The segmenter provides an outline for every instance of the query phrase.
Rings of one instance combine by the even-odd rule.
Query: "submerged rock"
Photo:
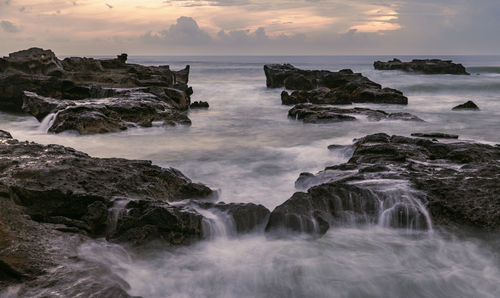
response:
[[[353,146],[354,152],[352,157],[347,163],[330,167],[314,176],[302,174],[298,181],[299,185],[313,185],[305,192],[295,193],[290,199],[273,210],[266,228],[268,232],[290,231],[323,234],[331,227],[367,224],[416,229],[431,229],[433,224],[452,224],[473,226],[487,230],[500,230],[500,186],[497,182],[500,178],[500,148],[489,145],[463,142],[453,143],[440,143],[432,140],[382,134],[373,134],[357,140]]]
[[[208,102],[200,101],[196,101],[192,103],[191,102],[190,108],[192,109],[209,108],[209,104]]]
[[[478,111],[480,110],[478,106],[473,102],[471,101],[467,101],[466,103],[458,105],[452,108],[452,110],[471,110]]]
[[[461,64],[454,63],[450,60],[430,59],[415,59],[410,62],[403,62],[398,59],[394,59],[387,62],[378,61],[374,62],[374,68],[378,70],[399,70],[409,72],[421,73],[426,74],[443,74],[466,75],[470,75],[466,71],[465,67]]]
[[[12,136],[9,132],[2,130],[0,130],[0,138],[12,138]]]
[[[435,138],[440,139],[438,138],[445,139],[458,139],[459,136],[458,135],[448,134],[436,132],[432,132],[430,133],[412,133],[411,136],[426,138]]]
[[[352,115],[365,115],[370,121],[391,120],[416,121],[422,122],[422,119],[409,113],[404,113],[400,112],[396,113],[389,113],[379,110],[374,110],[366,108],[357,108],[347,109],[311,104],[298,104],[288,111],[289,118],[301,120],[306,123],[326,123],[330,122],[353,121],[358,119]]]
[[[337,72],[333,72],[324,70],[305,70],[299,69],[289,64],[270,64],[264,66],[266,78],[266,84],[268,88],[274,88],[285,87],[290,90],[297,90],[289,94],[285,90],[282,94],[282,104],[294,104],[307,102],[321,104],[341,104],[362,103],[378,103],[401,104],[407,104],[408,100],[400,91],[389,88],[382,88],[381,85],[374,82],[363,76],[359,73],[354,73],[349,69],[341,70]]]
[[[115,131],[134,125],[151,126],[152,121],[161,121],[164,125],[181,124],[190,124],[189,118],[181,113],[189,108],[192,89],[187,86],[189,74],[189,66],[180,71],[171,71],[168,66],[144,66],[126,63],[127,55],[123,53],[114,59],[101,60],[90,58],[73,57],[59,60],[52,51],[33,48],[28,50],[12,53],[8,57],[0,58],[0,110],[28,112],[41,121],[49,114],[64,110],[69,106],[86,106],[71,109],[71,123],[67,125],[60,125],[50,131],[76,130],[82,133],[101,133]],[[95,128],[86,129],[94,120],[98,122]],[[105,101],[112,102],[104,106]],[[131,115],[137,112],[137,116]]]

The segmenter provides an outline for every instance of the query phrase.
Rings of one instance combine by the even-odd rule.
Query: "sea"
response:
[[[186,57],[130,56],[128,62],[149,65],[168,65],[175,70],[191,65],[189,83],[194,89],[192,101],[207,101],[211,108],[189,111],[192,126],[136,128],[117,133],[83,136],[73,133],[47,134],[47,125],[28,115],[0,113],[0,128],[11,132],[14,138],[45,144],[59,144],[71,147],[97,157],[115,157],[152,160],[155,165],[177,168],[194,181],[203,183],[218,191],[220,202],[253,203],[263,205],[271,210],[286,201],[296,191],[295,182],[301,172],[317,173],[326,167],[346,162],[352,153],[347,150],[327,150],[328,145],[349,145],[354,139],[378,132],[407,136],[415,132],[441,132],[459,135],[461,140],[493,144],[500,144],[500,56],[238,56]],[[432,229],[421,231],[389,228],[377,225],[333,227],[322,237],[313,239],[306,237],[272,238],[261,232],[241,236],[235,234],[233,226],[213,215],[210,237],[191,246],[174,248],[159,245],[138,249],[126,250],[100,239],[83,242],[75,253],[79,258],[101,264],[109,269],[100,276],[84,276],[79,278],[122,279],[130,295],[149,297],[385,297],[471,297],[500,298],[500,237],[496,234],[475,231]],[[351,69],[386,87],[400,89],[408,98],[408,105],[360,104],[354,105],[392,112],[410,112],[426,122],[383,121],[375,122],[362,118],[358,121],[323,124],[306,124],[286,116],[290,107],[281,104],[280,95],[282,89],[267,89],[263,66],[270,63],[290,63],[299,68],[332,70]],[[377,71],[372,67],[375,60],[387,61],[393,58],[408,60],[419,58],[450,59],[465,66],[470,76],[409,74],[397,71]],[[472,99],[480,107],[481,111],[451,111],[452,107]]]

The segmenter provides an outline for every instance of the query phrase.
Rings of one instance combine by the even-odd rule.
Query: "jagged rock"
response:
[[[423,121],[423,120],[409,113],[397,112],[399,113],[389,113],[379,110],[374,110],[366,108],[357,108],[347,109],[311,104],[298,104],[288,111],[289,118],[301,120],[306,123],[326,123],[330,122],[353,121],[358,118],[350,115],[365,115],[370,121],[391,120],[416,121]]]
[[[12,136],[9,132],[2,130],[0,130],[0,138],[5,138],[9,139],[13,137]]]
[[[421,229],[428,229],[432,225],[427,216],[428,211],[434,224],[443,225],[467,225],[489,230],[500,230],[500,186],[497,182],[500,178],[500,147],[482,144],[465,142],[451,143],[440,143],[432,140],[380,134],[373,134],[357,140],[353,145],[354,153],[348,163],[329,167],[316,175],[306,174],[300,176],[297,182],[300,187],[313,186],[305,192],[297,192],[287,201],[273,210],[266,228],[267,232],[290,231],[311,233],[321,235],[334,226],[364,224],[368,223],[386,226]]]
[[[141,91],[141,89],[127,89],[125,90],[118,90],[113,97],[76,102],[67,100],[58,100],[40,96],[31,92],[25,92],[23,110],[32,114],[41,122],[49,113],[56,113],[48,131],[58,133],[70,130],[76,131],[81,134],[89,134],[113,132],[123,130],[135,126],[151,127],[154,122],[161,122],[162,125],[176,125],[180,124],[187,125],[192,124],[185,112],[181,112],[173,108],[168,104],[158,99],[155,95]]]
[[[0,110],[29,112],[41,121],[46,115],[65,109],[68,105],[79,105],[83,99],[87,100],[105,99],[113,97],[113,106],[119,105],[117,101],[124,100],[123,109],[116,108],[113,113],[118,114],[122,111],[129,114],[131,102],[128,94],[140,92],[147,94],[148,110],[157,112],[142,113],[147,118],[131,121],[135,123],[145,123],[147,127],[151,121],[162,121],[169,126],[174,123],[181,124],[191,124],[186,115],[182,115],[176,112],[189,109],[192,88],[187,86],[189,74],[189,66],[179,71],[173,71],[167,66],[145,66],[126,63],[127,55],[122,54],[113,59],[97,60],[99,59],[74,57],[59,60],[52,51],[33,48],[28,50],[13,53],[6,57],[0,59]],[[88,112],[82,114],[82,123],[96,118],[100,123],[113,122],[113,125],[105,125],[105,129],[91,129],[92,133],[97,133],[115,131],[131,125],[123,125],[113,120],[102,120],[103,116],[111,117],[101,111],[96,111],[94,117],[90,117]],[[130,118],[130,115],[118,115],[117,118]],[[144,100],[140,100],[140,105],[144,107]],[[71,119],[79,116],[73,113]],[[74,126],[70,124],[69,129]]]
[[[258,205],[251,203],[231,203],[227,204],[223,203],[200,202],[196,204],[205,209],[214,209],[229,215],[234,223],[235,228],[237,233],[241,234],[263,230],[269,217],[270,211],[262,205]]]
[[[472,110],[477,111],[481,110],[479,108],[475,103],[471,101],[467,101],[466,103],[459,105],[456,106],[451,109],[454,110]]]
[[[25,91],[23,98],[23,106],[22,108],[24,112],[29,113],[34,116],[37,120],[42,121],[46,116],[59,110],[62,110],[69,106],[73,106],[76,104],[74,102],[65,100],[59,100],[47,97],[44,97],[32,92]]]
[[[458,135],[448,134],[436,132],[431,132],[433,133],[412,133],[411,136],[426,138],[435,138],[440,139],[438,138],[445,139],[458,139],[459,136]]]
[[[200,101],[196,101],[192,103],[191,102],[190,108],[192,109],[209,108],[209,104],[208,102]]]
[[[125,281],[110,272],[104,265],[80,258],[76,253],[84,241],[89,244],[92,240],[82,236],[57,231],[59,225],[37,223],[25,215],[24,207],[16,205],[7,195],[2,193],[0,197],[0,296],[14,297],[32,297],[41,296],[46,297],[53,296],[55,292],[64,297],[87,296],[99,296],[108,297],[107,293],[114,297],[130,297],[126,292],[131,288]],[[101,277],[97,280],[95,276]]]
[[[294,104],[308,102],[322,104],[350,104],[354,102],[386,103],[395,104],[407,104],[407,99],[400,91],[389,88],[383,88],[378,84],[372,81],[358,73],[353,73],[352,70],[347,69],[336,72],[321,70],[301,70],[289,64],[280,65],[278,64],[264,65],[267,87],[272,88],[285,87],[291,90],[296,90],[289,95],[285,90],[282,94],[282,104]]]
[[[398,59],[394,59],[387,62],[378,61],[374,62],[374,68],[378,70],[399,70],[409,72],[421,73],[428,74],[444,74],[465,75],[469,75],[466,71],[465,67],[461,64],[454,64],[451,60],[429,59],[415,59],[410,62],[403,62]]]
[[[20,142],[16,140],[0,141],[0,184],[6,188],[5,192],[18,204],[26,207],[26,213],[35,221],[62,224],[78,228],[82,233],[97,236],[105,236],[115,239],[116,232],[112,228],[110,209],[119,201],[130,201],[129,206],[147,206],[140,210],[166,209],[154,212],[166,213],[171,212],[183,220],[191,220],[191,211],[178,207],[170,206],[168,202],[190,199],[204,199],[213,197],[214,192],[204,185],[193,183],[178,170],[161,168],[153,165],[148,161],[133,161],[122,159],[106,159],[92,158],[85,154],[63,146],[53,145],[44,146],[32,143]],[[136,230],[142,228],[131,224],[123,224],[129,220],[129,213],[125,212],[118,215],[120,233],[127,233],[124,225]],[[164,226],[155,226],[160,231],[159,237],[177,245],[172,232]],[[187,229],[183,239],[195,238],[201,235],[198,231]],[[147,201],[140,204],[134,201]],[[181,225],[192,225],[187,222]],[[149,225],[155,225],[152,220]]]
[[[334,90],[324,87],[320,87],[309,91],[299,90],[294,91],[290,94],[286,91],[282,91],[281,96],[282,104],[287,105],[293,105],[301,103],[326,104],[332,104],[339,105],[352,104],[352,101],[349,95],[342,91],[338,91]]]

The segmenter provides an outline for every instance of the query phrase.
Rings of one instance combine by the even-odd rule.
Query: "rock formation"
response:
[[[404,113],[400,112],[394,113],[388,113],[381,110],[376,110],[365,108],[353,108],[349,109],[313,104],[298,104],[288,111],[289,118],[301,120],[305,123],[323,123],[347,121],[353,121],[358,119],[354,115],[362,115],[367,117],[369,121],[391,120],[414,121],[424,122],[420,118],[409,113]]]
[[[421,73],[426,74],[442,74],[465,75],[469,75],[463,65],[454,63],[450,60],[430,59],[415,59],[410,62],[402,62],[401,60],[394,58],[393,60],[386,62],[378,61],[374,62],[374,68],[378,70],[399,70],[407,72]]]
[[[288,231],[303,232],[319,235],[323,234],[332,226],[373,224],[391,227],[418,229],[431,229],[433,223],[439,225],[465,225],[487,230],[500,230],[500,183],[500,147],[468,142],[442,143],[432,140],[389,135],[381,133],[367,136],[356,141],[353,146],[353,156],[347,163],[328,167],[317,175],[302,173],[296,184],[308,192],[296,192],[290,199],[272,211],[266,230],[270,232]]]
[[[473,102],[471,101],[467,101],[466,103],[458,105],[452,108],[452,110],[456,111],[459,110],[469,110],[478,111],[480,110],[478,106]]]
[[[167,66],[144,66],[126,63],[127,55],[123,54],[114,59],[97,60],[99,59],[74,57],[59,60],[52,51],[35,48],[13,53],[8,56],[0,59],[0,110],[32,113],[40,121],[50,113],[58,113],[57,118],[64,118],[53,123],[49,130],[53,132],[60,132],[66,130],[76,130],[83,134],[118,131],[131,126],[151,126],[154,121],[164,125],[191,124],[184,111],[189,108],[192,89],[188,86],[189,66],[180,71],[173,71]]]
[[[389,88],[385,88],[363,76],[359,73],[354,73],[349,69],[341,70],[337,72],[333,72],[324,70],[304,70],[296,68],[289,64],[273,64],[264,66],[266,78],[266,84],[268,88],[275,88],[284,87],[290,90],[298,90],[289,95],[286,91],[282,94],[282,100],[283,104],[294,104],[307,102],[316,103],[340,104],[361,103],[378,103],[401,104],[407,104],[407,99],[400,91]]]
[[[142,245],[154,240],[169,245],[184,245],[208,237],[213,219],[204,217],[202,210],[218,212],[234,222],[235,233],[247,233],[264,229],[270,212],[262,205],[214,203],[217,194],[205,185],[193,182],[176,169],[156,167],[148,161],[113,158],[94,158],[73,149],[57,145],[43,145],[15,140],[6,132],[0,131],[0,285],[6,285],[39,278],[55,278],[50,276],[40,277],[52,267],[60,265],[65,259],[65,250],[71,250],[70,242],[76,245],[86,239],[105,237],[109,241],[134,245]],[[60,246],[60,252],[48,252],[50,245]],[[68,273],[75,274],[80,271],[66,266]],[[63,239],[69,243],[54,243]],[[125,293],[120,285],[117,291]]]

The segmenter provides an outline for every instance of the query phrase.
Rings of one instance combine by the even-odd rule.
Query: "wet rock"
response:
[[[71,105],[75,106],[75,103],[70,101],[59,100],[47,97],[44,97],[32,92],[25,91],[23,97],[23,106],[22,108],[24,112],[29,113],[34,116],[37,120],[42,121],[46,116],[59,110],[62,110]]]
[[[196,101],[192,103],[191,102],[190,108],[192,109],[209,108],[209,104],[208,102],[200,101]]]
[[[150,210],[165,215],[170,212],[179,217],[183,224],[189,226],[192,212],[179,207],[170,206],[169,202],[191,199],[205,199],[214,197],[213,191],[204,185],[194,183],[177,170],[161,168],[153,165],[148,161],[134,161],[122,159],[106,159],[92,158],[85,154],[66,147],[54,145],[45,146],[12,140],[10,141],[0,141],[0,158],[2,171],[0,175],[0,184],[5,187],[5,193],[18,204],[25,207],[26,213],[35,221],[61,224],[77,228],[84,234],[95,236],[104,236],[119,239],[114,230],[110,208],[114,208],[115,202],[130,201],[129,206],[140,206],[139,210],[147,215]],[[117,214],[121,234],[125,234],[124,226],[139,230],[133,215],[130,219],[131,223],[127,224],[130,215],[126,212]],[[161,238],[177,245],[178,236],[167,237],[160,233]],[[196,231],[189,230],[184,235],[186,239],[199,236]],[[166,231],[165,226],[155,226],[159,231]],[[146,202],[140,204],[134,201]],[[148,222],[154,225],[153,221]]]
[[[355,102],[385,103],[396,104],[407,104],[407,98],[398,90],[387,88],[382,88],[381,85],[374,82],[363,76],[359,73],[355,73],[351,70],[347,69],[336,72],[321,70],[305,70],[299,69],[289,64],[270,64],[264,66],[267,87],[274,88],[285,87],[290,90],[297,90],[288,95],[288,92],[282,92],[282,104],[293,104],[309,102],[320,104],[349,104]]]
[[[69,130],[76,131],[81,134],[89,134],[113,132],[124,130],[130,127],[142,126],[143,127],[151,127],[154,122],[158,122],[162,125],[189,125],[191,122],[185,112],[178,111],[152,94],[143,92],[135,89],[128,89],[112,97],[106,98],[75,102],[67,100],[58,100],[40,96],[34,93],[29,92],[25,92],[23,109],[36,117],[41,121],[51,113],[56,113],[53,120],[47,131],[58,133]]]
[[[94,295],[100,296],[100,293],[112,293],[118,297],[131,297],[125,292],[131,288],[125,281],[114,275],[103,265],[84,260],[76,256],[77,252],[83,241],[88,243],[92,240],[82,236],[57,231],[57,225],[39,223],[31,220],[24,213],[24,207],[15,204],[8,196],[0,195],[0,297],[33,297],[40,296],[49,297],[56,293],[65,297],[71,297],[82,295],[90,297]]]
[[[473,110],[478,111],[480,110],[478,106],[473,102],[471,101],[467,101],[466,103],[459,105],[456,106],[451,109],[454,110]]]
[[[0,130],[0,138],[2,138],[11,139],[12,137],[12,136],[9,132],[2,130]]]
[[[116,131],[130,126],[130,124],[124,125],[121,121],[128,122],[123,118],[131,118],[131,112],[138,110],[146,118],[132,120],[132,125],[151,126],[151,121],[162,121],[165,125],[180,124],[191,124],[186,115],[178,114],[189,109],[192,88],[187,85],[189,74],[189,66],[179,71],[173,71],[167,66],[145,66],[126,63],[127,55],[122,54],[113,59],[100,60],[91,58],[70,57],[60,61],[52,51],[33,48],[28,50],[17,52],[0,59],[0,110],[30,113],[40,121],[49,114],[60,111],[71,105],[81,105],[83,101],[112,100],[113,112],[112,116],[102,111],[102,105],[96,111],[89,105],[85,108],[72,110],[71,119],[78,121],[77,110],[83,111],[81,120],[86,127],[94,120],[100,123],[97,129],[92,128],[83,133],[100,133]],[[73,130],[86,131],[75,124],[58,126]],[[136,103],[131,102],[133,96]],[[61,129],[53,129],[55,133]],[[140,91],[143,95],[137,96]],[[121,115],[122,110],[125,115]]]
[[[269,217],[270,211],[266,208],[264,206],[251,203],[231,203],[227,204],[221,202],[216,204],[204,202],[202,203],[196,203],[201,207],[205,209],[214,209],[231,216],[233,222],[237,233],[241,234],[259,231],[264,229]]]
[[[353,121],[358,118],[350,115],[365,115],[370,121],[391,120],[416,121],[424,121],[413,114],[400,112],[396,113],[389,113],[379,110],[374,110],[366,108],[357,108],[347,109],[311,104],[299,104],[290,109],[288,114],[290,118],[301,120],[305,123],[323,123],[347,121]]]
[[[272,232],[286,231],[311,233],[321,235],[331,227],[367,224],[416,229],[429,229],[433,223],[439,225],[466,225],[488,230],[500,230],[500,186],[497,182],[500,178],[500,147],[468,142],[442,143],[426,139],[374,134],[355,140],[353,156],[347,163],[329,167],[316,175],[306,174],[300,176],[296,183],[313,186],[305,192],[297,192],[287,201],[272,211],[266,230]]]
[[[290,94],[286,91],[281,92],[281,96],[282,104],[287,105],[293,105],[301,103],[326,104],[332,104],[339,105],[352,104],[352,101],[349,95],[344,92],[340,91],[332,90],[328,88],[324,87],[320,87],[309,91],[299,90],[294,91]]]
[[[426,138],[447,139],[458,139],[459,136],[458,135],[448,134],[436,132],[431,132],[433,133],[412,133],[411,136]]]
[[[203,217],[197,212],[186,207],[174,207],[163,201],[142,200],[130,201],[125,207],[125,209],[117,219],[116,228],[106,237],[112,241],[131,243],[136,245],[145,243],[154,240],[162,240],[169,244],[178,245],[183,245],[191,243],[192,241],[201,239],[203,235],[202,225]]]
[[[465,75],[469,75],[466,71],[462,64],[458,64],[454,63],[450,60],[430,59],[415,59],[410,62],[403,62],[398,59],[394,59],[387,62],[378,61],[374,62],[374,68],[378,70],[399,70],[407,72],[411,72],[427,74],[444,74]]]

